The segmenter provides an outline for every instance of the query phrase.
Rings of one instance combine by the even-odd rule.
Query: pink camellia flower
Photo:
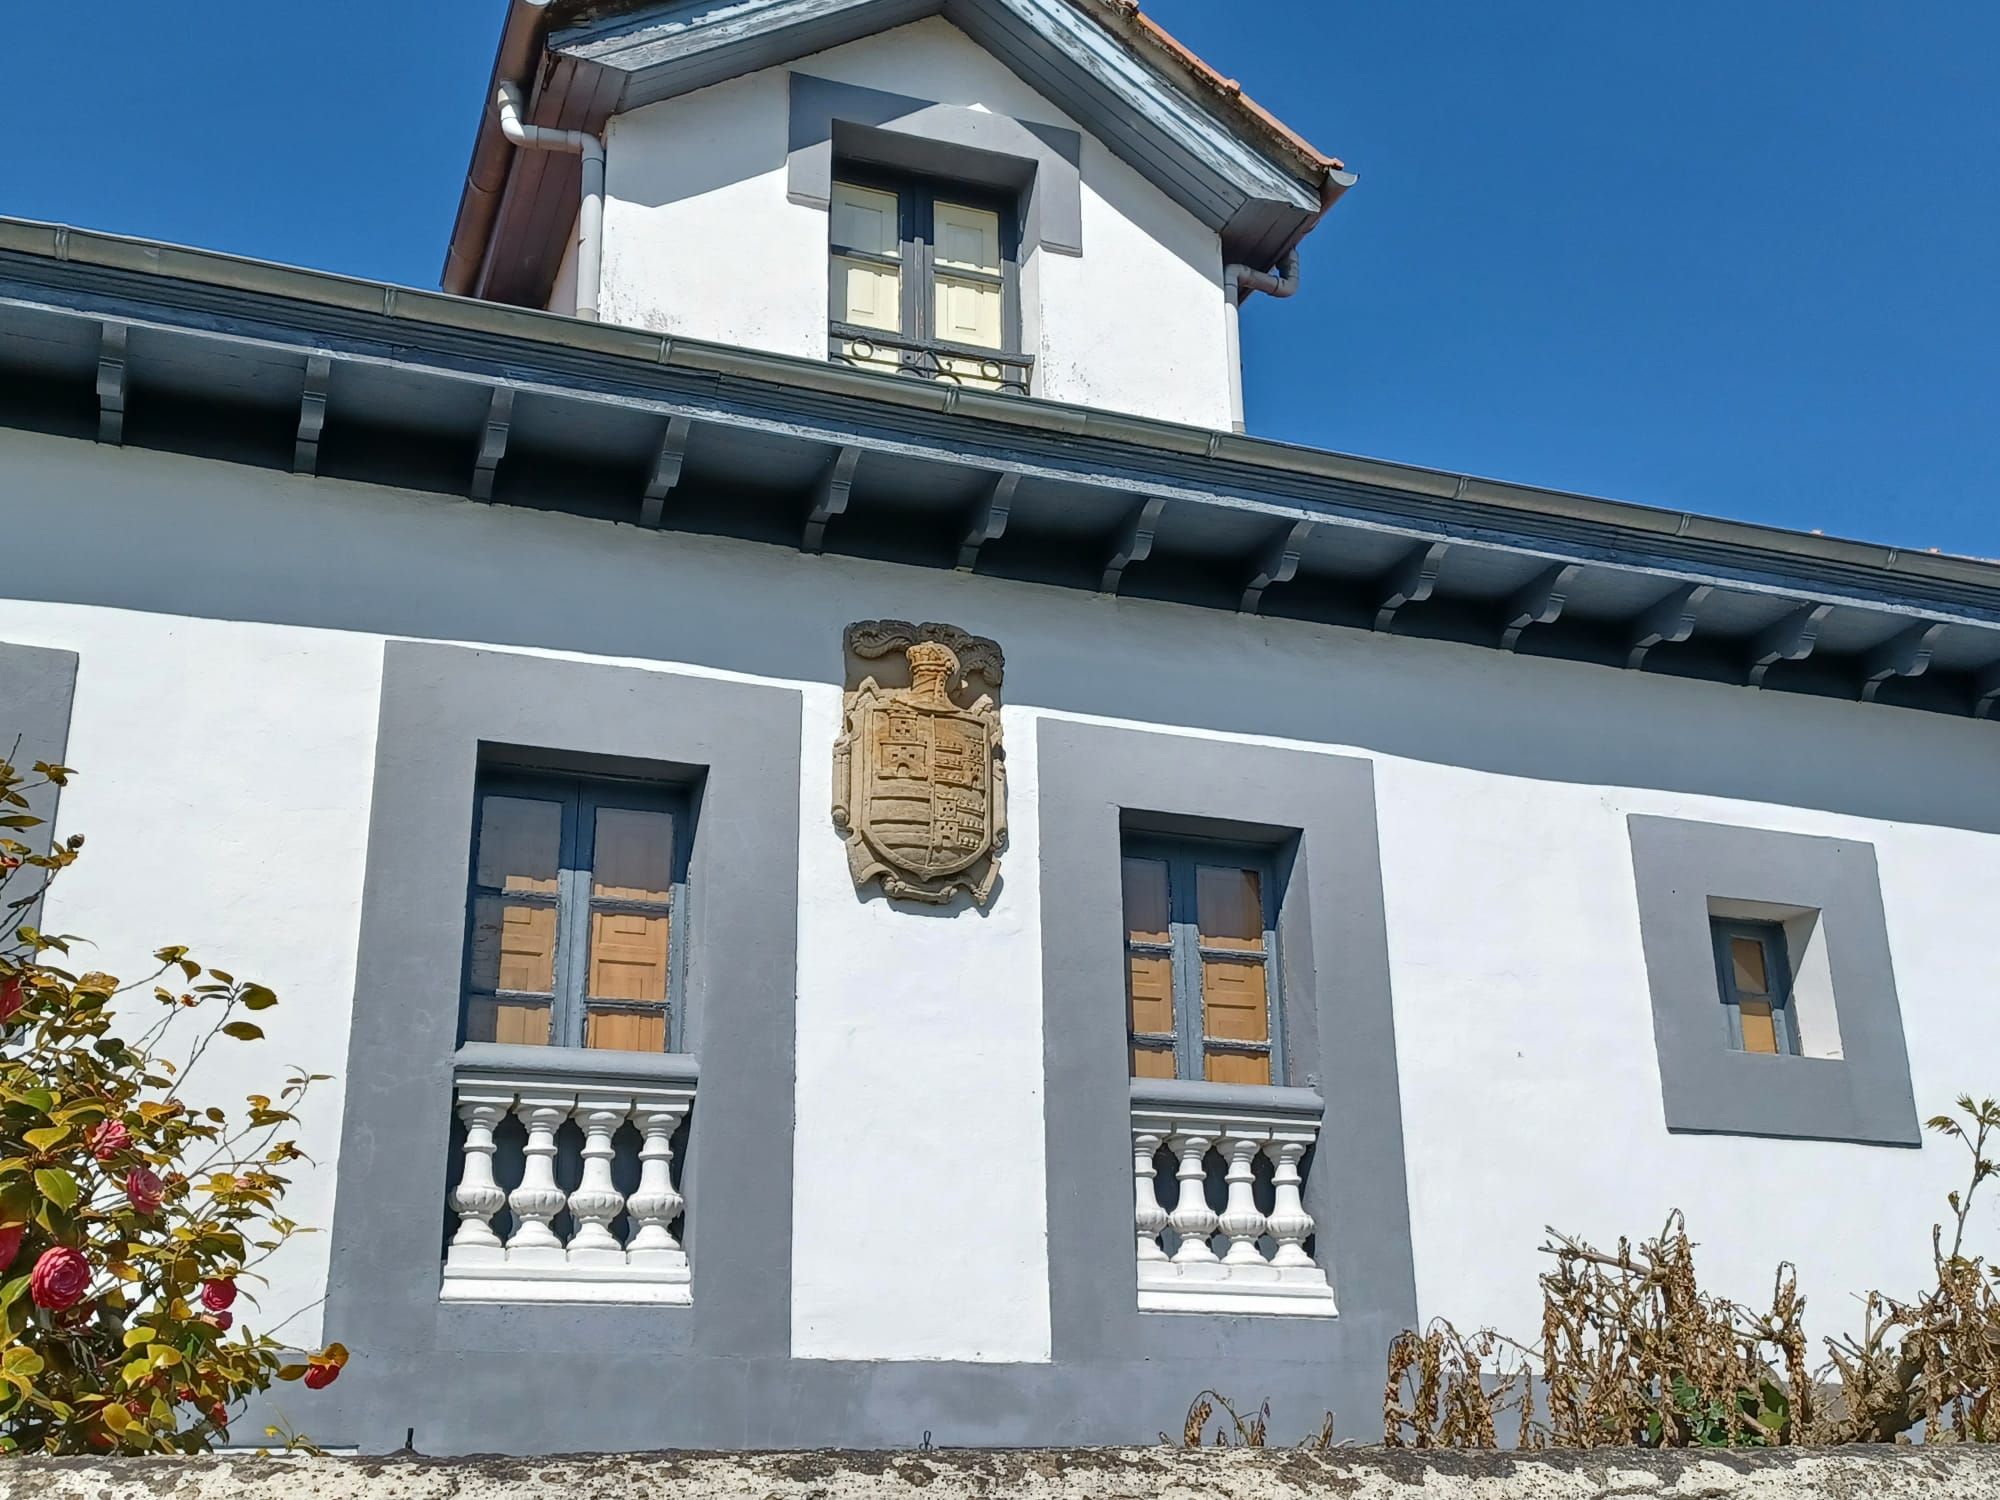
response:
[[[10,1020],[21,1008],[25,1000],[25,983],[20,977],[16,976],[0,984],[0,1022]]]
[[[15,1223],[0,1226],[0,1273],[4,1273],[12,1264],[17,1255],[25,1233],[25,1224]]]
[[[332,1364],[315,1363],[310,1366],[303,1378],[303,1384],[308,1388],[314,1390],[323,1389],[332,1384],[339,1376],[340,1367]]]
[[[57,1246],[44,1251],[31,1272],[30,1291],[33,1301],[42,1308],[58,1311],[69,1309],[81,1301],[89,1290],[92,1275],[88,1262],[80,1252],[67,1246]]]
[[[90,1128],[86,1133],[86,1143],[96,1161],[105,1162],[131,1145],[130,1137],[124,1122],[117,1120],[108,1120]]]
[[[204,1283],[201,1293],[201,1300],[204,1307],[213,1312],[221,1312],[230,1308],[237,1297],[237,1289],[232,1279],[211,1279]]]
[[[141,1166],[131,1169],[126,1178],[125,1189],[128,1200],[134,1209],[143,1214],[149,1215],[158,1211],[163,1201],[165,1187],[160,1177],[149,1168]]]

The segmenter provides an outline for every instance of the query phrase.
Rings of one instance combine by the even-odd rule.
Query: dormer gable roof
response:
[[[1222,237],[1225,258],[1262,269],[1279,263],[1353,181],[1341,162],[1318,151],[1142,14],[1134,0],[513,0],[493,78],[529,87],[532,122],[567,129],[599,130],[612,115],[805,57],[929,16],[943,16],[1069,115],[1153,184]],[[514,172],[513,149],[484,114],[443,277],[444,290],[508,301],[537,302],[553,277],[574,196],[574,163],[545,160],[525,175]]]

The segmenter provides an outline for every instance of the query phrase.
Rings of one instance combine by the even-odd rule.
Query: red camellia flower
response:
[[[210,1320],[220,1332],[227,1332],[233,1324],[233,1314],[227,1310],[214,1313]]]
[[[23,979],[17,976],[0,983],[0,1021],[10,1020],[21,1008],[25,999],[25,985]]]
[[[332,1364],[315,1363],[310,1366],[303,1378],[303,1384],[308,1388],[314,1390],[324,1389],[336,1380],[340,1372],[340,1367]]]
[[[201,1294],[202,1305],[211,1311],[220,1312],[230,1308],[237,1297],[237,1289],[232,1279],[211,1279],[204,1283]]]
[[[208,1413],[208,1421],[217,1428],[226,1428],[229,1421],[229,1414],[225,1403],[216,1402],[211,1407]]]
[[[31,1273],[30,1290],[33,1301],[42,1308],[59,1311],[71,1308],[83,1299],[90,1286],[91,1270],[84,1256],[72,1247],[60,1246],[43,1251]]]
[[[18,1253],[25,1231],[25,1224],[16,1223],[0,1226],[0,1272],[7,1270],[12,1264]]]
[[[133,1208],[141,1213],[150,1215],[158,1210],[162,1203],[165,1189],[161,1178],[149,1168],[142,1166],[132,1168],[127,1175],[125,1185],[126,1195]]]
[[[129,1132],[121,1120],[108,1120],[90,1128],[86,1133],[86,1143],[96,1161],[105,1162],[130,1146]]]

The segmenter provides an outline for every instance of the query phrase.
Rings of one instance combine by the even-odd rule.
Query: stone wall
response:
[[[604,1500],[906,1500],[1283,1500],[1334,1495],[1344,1500],[1408,1500],[1418,1494],[1443,1500],[1835,1500],[1976,1500],[2000,1496],[2000,1454],[1990,1449],[1894,1448],[1797,1451],[1758,1455],[1614,1451],[1540,1456],[1343,1449],[1324,1456],[1293,1451],[1159,1449],[611,1456],[559,1460],[276,1458],[165,1460],[16,1459],[0,1461],[0,1497],[11,1500],[128,1500],[507,1500],[548,1495],[578,1495]]]

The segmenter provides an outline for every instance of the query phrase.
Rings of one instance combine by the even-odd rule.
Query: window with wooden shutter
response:
[[[1257,850],[1230,845],[1131,836],[1123,844],[1123,877],[1129,1043],[1133,1077],[1204,1079],[1215,1082],[1258,1085],[1282,1083],[1281,1032],[1274,1013],[1277,962],[1276,901],[1270,860]]]
[[[1776,1056],[1801,1054],[1791,999],[1789,958],[1782,924],[1711,919],[1718,980],[1730,1045],[1740,1052]]]
[[[464,1002],[466,1040],[654,1052],[678,1049],[683,918],[686,906],[684,862],[685,803],[678,793],[646,783],[507,773],[483,777],[477,801]]]
[[[830,354],[838,362],[1006,393],[1027,394],[1033,361],[1021,353],[1018,266],[1019,244],[1015,205],[946,181],[844,168],[830,195]]]

